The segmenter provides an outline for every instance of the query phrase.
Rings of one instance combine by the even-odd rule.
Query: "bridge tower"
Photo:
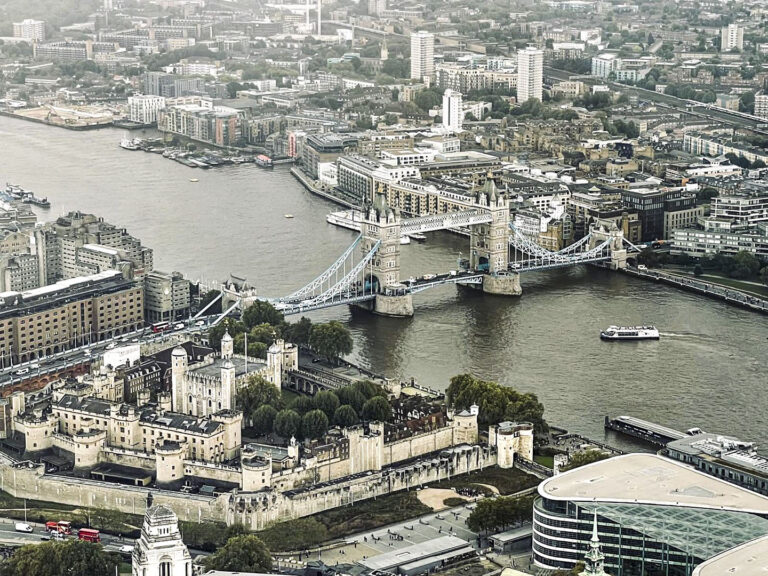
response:
[[[521,290],[518,274],[509,272],[509,227],[510,219],[508,202],[497,188],[490,172],[483,186],[476,194],[472,204],[477,208],[489,212],[492,218],[491,222],[471,226],[470,245],[470,268],[487,273],[483,280],[483,291],[490,294],[509,295],[521,295]]]
[[[611,258],[610,263],[610,268],[614,270],[627,268],[627,251],[624,245],[624,237],[623,232],[614,222],[608,223],[598,221],[598,223],[592,226],[590,230],[591,237],[590,242],[590,248],[594,248],[608,239]]]
[[[379,240],[381,243],[364,276],[364,283],[377,293],[370,311],[385,316],[408,317],[413,315],[412,295],[406,292],[406,287],[400,283],[400,217],[398,212],[390,208],[383,193],[377,192],[372,206],[365,212],[362,227],[361,251],[363,255],[367,254]]]

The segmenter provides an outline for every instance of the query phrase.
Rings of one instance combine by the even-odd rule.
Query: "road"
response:
[[[758,128],[758,125],[768,123],[764,120],[753,119],[731,112],[704,104],[694,105],[689,108],[690,102],[676,97],[637,87],[626,85],[587,75],[581,75],[580,78],[591,78],[598,82],[608,85],[618,91],[636,95],[641,100],[650,101],[667,108],[712,122],[720,122],[739,128],[746,128],[763,135],[768,135],[768,130]],[[544,66],[544,76],[560,81],[568,80],[577,74]]]
[[[180,334],[190,334],[206,330],[211,323],[219,316],[217,314],[186,322],[183,329],[163,331],[155,334],[148,328],[143,329],[121,335],[112,339],[86,344],[38,359],[8,366],[0,365],[0,387],[10,385],[32,377],[58,372],[97,358],[107,350],[122,345],[128,345],[132,343],[147,343],[161,341]],[[202,321],[204,325],[196,325]]]
[[[32,533],[17,532],[15,529],[15,524],[20,521],[7,518],[0,518],[0,543],[9,546],[15,547],[30,544],[38,544],[47,540],[47,534],[44,524],[29,522],[26,522],[34,528]],[[127,538],[120,538],[102,533],[101,538],[104,549],[111,552],[119,552],[121,547],[125,545],[133,546],[134,540]],[[68,536],[69,539],[75,539],[77,536]],[[123,553],[124,558],[130,555]]]

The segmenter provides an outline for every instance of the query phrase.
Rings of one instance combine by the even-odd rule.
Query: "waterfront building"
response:
[[[143,324],[143,289],[133,281],[127,280],[117,271],[110,270],[95,275],[61,281],[51,285],[23,292],[9,291],[0,294],[0,353],[2,357],[15,363],[23,362],[45,356],[92,341],[98,341],[141,328]]]
[[[517,51],[518,64],[517,96],[517,102],[521,104],[530,99],[534,98],[541,101],[542,97],[543,61],[543,51],[530,47]]]
[[[701,471],[755,492],[768,496],[768,458],[760,455],[754,442],[742,441],[736,438],[702,432],[667,443],[664,450],[665,456],[692,466]]]
[[[241,138],[241,123],[244,117],[243,111],[224,106],[215,106],[210,98],[198,98],[192,103],[173,105],[169,102],[166,108],[158,111],[158,129],[163,132],[167,132],[184,136],[191,139],[219,146],[231,146],[237,144]]]
[[[323,134],[311,134],[306,137],[302,158],[302,168],[305,173],[312,178],[316,179],[318,176],[318,164],[329,162],[334,162],[343,154],[347,151],[356,147],[359,138],[357,136],[332,133],[325,133]]]
[[[453,90],[448,89],[443,93],[442,110],[442,126],[447,130],[454,132],[461,132],[464,116],[464,112],[462,106],[462,94]]]
[[[167,273],[156,271],[151,271],[144,276],[144,288],[145,318],[148,323],[153,323],[166,321],[183,320],[190,316],[190,290],[191,286],[189,280],[184,279],[180,272]]]
[[[680,218],[681,221],[691,221],[700,215],[695,206],[695,195],[685,194],[683,190],[678,188],[662,189],[639,189],[621,190],[621,201],[626,209],[637,212],[642,232],[642,241],[653,241],[666,238],[665,232],[669,232],[665,227],[665,222],[670,223],[676,221],[672,216],[667,217],[667,212],[686,211]]]
[[[718,253],[734,255],[741,251],[746,251],[762,258],[768,258],[768,223],[762,223],[752,228],[744,225],[735,225],[729,220],[721,220],[713,218],[702,220],[703,228],[678,228],[673,231],[671,254],[685,254],[696,257],[712,256]]]
[[[613,574],[650,573],[689,576],[696,565],[725,551],[768,534],[768,498],[700,472],[688,466],[658,455],[637,453],[615,457],[559,474],[542,482],[533,509],[533,558],[538,567],[570,570],[581,560],[595,533],[594,521],[597,517],[597,532],[602,543],[606,566]]]
[[[152,95],[137,95],[128,98],[128,106],[129,120],[143,124],[153,124],[157,122],[158,111],[165,108],[165,98],[160,96]]]
[[[22,21],[13,23],[13,36],[16,38],[20,38],[36,42],[45,42],[45,21],[30,19],[26,19]]]
[[[720,51],[724,52],[732,50],[743,50],[743,40],[744,28],[738,24],[734,23],[727,25],[721,29],[721,44]]]
[[[337,180],[339,189],[355,198],[361,203],[372,202],[376,191],[382,183],[395,183],[407,178],[420,178],[420,171],[417,165],[401,165],[397,163],[388,164],[355,154],[348,154],[338,158],[336,163],[337,169]]]
[[[191,556],[187,547],[183,542],[181,533],[178,526],[178,518],[171,508],[165,505],[151,505],[153,501],[149,497],[140,536],[134,547],[131,560],[132,570],[132,576],[192,576],[193,572]]]
[[[434,36],[431,32],[423,31],[411,32],[411,62],[410,79],[423,81],[430,78],[434,75]]]

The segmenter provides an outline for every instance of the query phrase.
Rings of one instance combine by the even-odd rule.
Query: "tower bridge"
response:
[[[559,251],[548,251],[513,226],[510,220],[508,201],[498,191],[492,179],[488,179],[463,210],[402,220],[397,211],[389,207],[383,193],[377,194],[373,204],[365,210],[361,224],[361,233],[336,261],[308,284],[286,296],[270,298],[259,295],[243,281],[232,280],[221,288],[222,312],[216,323],[238,308],[244,309],[256,300],[268,301],[285,315],[299,314],[340,305],[355,305],[380,315],[402,317],[414,315],[412,295],[441,285],[456,284],[470,286],[489,294],[515,296],[521,295],[520,275],[527,272],[566,267],[588,263],[605,262],[613,269],[626,268],[627,251],[640,252],[638,248],[624,239],[622,232],[615,227],[594,227],[586,237]],[[418,278],[401,279],[400,241],[401,235],[459,228],[470,228],[470,257],[460,263],[459,269],[441,274],[428,274]]]

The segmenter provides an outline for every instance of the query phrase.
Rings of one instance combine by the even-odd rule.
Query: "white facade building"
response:
[[[39,42],[45,42],[45,21],[26,19],[21,22],[13,24],[13,36],[17,38],[22,38],[28,40]]]
[[[462,109],[462,93],[451,90],[446,90],[443,95],[442,118],[442,124],[445,129],[455,132],[461,132],[462,129],[464,113]]]
[[[160,96],[148,95],[136,95],[128,98],[129,117],[131,121],[146,124],[152,124],[157,122],[158,111],[165,108],[165,98]]]
[[[541,101],[542,97],[543,57],[543,51],[531,47],[518,51],[518,68],[517,99],[518,103],[523,103],[530,99],[535,98]]]
[[[132,576],[192,576],[192,561],[187,546],[183,543],[181,534],[178,527],[178,519],[176,514],[168,507],[164,505],[149,505],[145,515],[141,535],[137,541],[132,554]],[[147,504],[152,504],[150,499]]]
[[[434,74],[434,35],[426,31],[419,31],[411,33],[411,71],[410,78],[420,80],[427,78],[431,78]]]
[[[758,94],[755,96],[754,111],[754,115],[760,118],[768,119],[768,94]]]
[[[739,26],[738,24],[731,24],[721,29],[721,51],[728,51],[734,49],[743,50],[743,38],[744,28]]]

